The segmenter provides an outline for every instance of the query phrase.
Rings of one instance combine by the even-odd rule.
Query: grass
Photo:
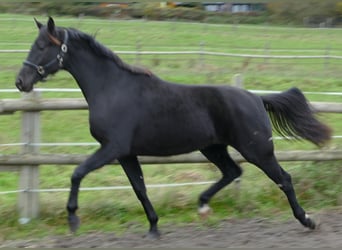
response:
[[[118,21],[79,19],[64,17],[54,17],[57,25],[77,28],[92,34],[97,33],[97,39],[115,51],[140,49],[158,51],[201,50],[237,53],[264,54],[309,55],[326,54],[342,55],[341,33],[339,29],[308,29],[245,25],[224,25],[139,21]],[[185,84],[229,84],[235,73],[243,73],[245,89],[284,90],[295,85],[305,91],[320,91],[341,92],[341,60],[301,59],[251,59],[193,55],[159,56],[137,56],[119,54],[126,62],[144,65],[164,79]],[[159,214],[161,227],[171,223],[187,223],[194,222],[200,225],[212,225],[223,219],[231,217],[276,216],[292,218],[286,198],[264,174],[256,168],[248,164],[243,164],[244,173],[240,189],[233,184],[229,186],[216,195],[211,202],[214,212],[207,221],[202,221],[196,214],[197,197],[204,190],[206,186],[148,189],[151,200]],[[117,190],[115,191],[82,191],[80,197],[80,208],[79,213],[82,219],[80,234],[94,230],[109,231],[120,233],[126,230],[144,232],[148,229],[144,213],[132,190]],[[292,174],[299,200],[309,212],[341,206],[342,200],[340,192],[342,185],[340,170],[341,161],[324,163],[318,162],[302,162],[282,163],[283,167]],[[68,195],[65,191],[60,193],[41,193],[40,198],[41,213],[40,217],[25,225],[18,224],[18,215],[16,211],[17,194],[0,195],[0,239],[27,237],[39,237],[51,234],[63,234],[67,232],[65,205]],[[47,111],[42,113],[42,142],[95,142],[89,133],[87,111]],[[146,184],[173,183],[213,180],[218,179],[220,175],[217,169],[209,164],[175,164],[171,166],[159,165],[143,165]],[[31,16],[0,14],[0,49],[29,49],[37,33]],[[82,183],[82,187],[129,185],[128,180],[119,166],[108,166],[90,174]],[[70,179],[74,166],[40,166],[40,188],[62,188],[69,187]],[[0,88],[14,88],[14,79],[27,53],[0,53]],[[17,112],[13,115],[0,115],[0,144],[20,141],[21,114]],[[53,76],[48,82],[37,86],[47,88],[77,88],[76,83],[68,73],[61,72]],[[0,172],[0,191],[16,190],[18,183],[18,172]],[[41,148],[42,153],[92,153],[97,147],[65,147]],[[322,114],[320,118],[334,129],[334,134],[342,136],[342,127],[340,114]],[[312,145],[306,142],[296,142],[276,141],[276,150],[301,149],[314,149]],[[308,100],[341,102],[341,96],[308,95]],[[81,93],[57,93],[43,93],[43,98],[58,97],[81,97]],[[0,147],[0,154],[8,154],[20,151],[20,147]],[[11,98],[20,98],[20,93],[0,93],[0,99]],[[333,140],[329,147],[341,148],[341,140]],[[47,17],[38,17],[44,23]]]

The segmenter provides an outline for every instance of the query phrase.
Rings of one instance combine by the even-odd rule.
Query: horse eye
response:
[[[42,42],[37,42],[36,45],[37,46],[39,50],[43,50],[44,48],[44,43]]]

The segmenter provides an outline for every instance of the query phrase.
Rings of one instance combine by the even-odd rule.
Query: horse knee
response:
[[[77,169],[76,169],[71,176],[71,183],[74,184],[79,184],[85,175],[80,171]]]
[[[283,177],[285,181],[286,182],[292,184],[292,178],[290,174],[284,171],[283,173]]]

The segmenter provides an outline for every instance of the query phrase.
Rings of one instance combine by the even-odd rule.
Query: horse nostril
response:
[[[18,89],[21,90],[22,90],[22,83],[23,83],[21,78],[18,77],[16,80],[15,84]]]

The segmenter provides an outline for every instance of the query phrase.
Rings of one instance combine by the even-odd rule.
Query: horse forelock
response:
[[[103,45],[96,40],[95,37],[77,30],[72,28],[68,29],[70,37],[70,38],[80,42],[83,42],[86,46],[88,48],[96,54],[112,60],[122,69],[129,71],[136,74],[143,74],[151,76],[152,74],[150,70],[140,67],[132,65],[126,63],[116,54],[114,52]]]

